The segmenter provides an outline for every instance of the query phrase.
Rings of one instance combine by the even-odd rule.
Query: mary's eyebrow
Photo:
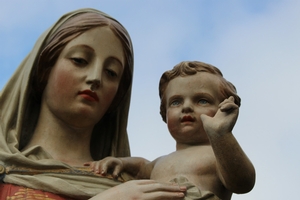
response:
[[[108,58],[108,62],[115,61],[118,63],[119,63],[119,64],[123,69],[125,67],[118,57],[112,56],[111,56]]]
[[[94,49],[91,47],[87,45],[83,44],[77,44],[79,45],[75,45],[68,48],[64,54],[67,56],[79,55],[86,56],[87,59],[91,59],[91,58],[95,53]],[[78,54],[79,53],[81,54]]]
[[[93,48],[87,45],[83,44],[80,44],[72,46],[68,49],[70,50],[81,49],[89,50],[87,51],[94,52],[95,50]]]

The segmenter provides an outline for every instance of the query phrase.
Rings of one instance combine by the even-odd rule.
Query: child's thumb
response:
[[[210,117],[204,114],[201,114],[200,117],[202,121],[203,122],[209,118]]]

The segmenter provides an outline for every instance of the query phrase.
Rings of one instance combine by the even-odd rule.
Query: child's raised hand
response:
[[[90,166],[92,169],[96,174],[100,174],[104,176],[107,174],[111,174],[116,180],[118,178],[123,169],[123,163],[119,158],[111,157],[107,157],[103,159],[98,161],[93,161],[85,163],[84,162],[84,166]]]
[[[234,98],[235,97],[231,96],[230,97],[219,104],[219,108],[214,117],[210,117],[206,115],[202,114],[201,119],[203,123],[203,127],[207,134],[212,135],[212,134],[216,134],[220,135],[221,134],[225,134],[232,131],[237,119],[239,111],[239,106],[234,103]]]

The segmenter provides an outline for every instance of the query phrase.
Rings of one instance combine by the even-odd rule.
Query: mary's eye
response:
[[[116,72],[112,70],[108,69],[106,69],[106,73],[110,76],[113,77],[117,77],[118,76]]]
[[[88,63],[85,59],[81,58],[74,57],[70,59],[73,61],[72,62],[77,65],[80,66],[82,66],[88,64]]]
[[[200,99],[198,102],[198,104],[208,104],[208,101],[204,99]]]

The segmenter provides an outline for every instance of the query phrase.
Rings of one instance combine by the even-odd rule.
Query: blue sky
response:
[[[206,0],[158,0],[144,1],[132,0],[82,1],[70,0],[60,1],[56,0],[48,1],[33,0],[29,1],[13,0],[9,1],[0,1],[0,88],[2,88],[22,60],[31,49],[39,35],[63,14],[74,9],[85,7],[92,7],[103,11],[118,19],[128,30],[132,38],[135,52],[135,65],[133,89],[128,129],[133,156],[142,156],[151,160],[175,150],[175,144],[159,114],[158,82],[161,74],[183,60],[200,60],[214,65],[221,69],[225,77],[235,85],[242,100],[239,118],[234,129],[234,134],[246,153],[255,165],[257,173],[257,179],[255,187],[250,193],[242,195],[234,195],[232,200],[275,199],[273,200],[292,199],[297,197],[300,164],[300,158],[297,154],[300,150],[299,105],[300,96],[299,87],[300,59],[299,55],[300,41],[300,3],[296,0],[254,0],[230,0],[226,1]]]

